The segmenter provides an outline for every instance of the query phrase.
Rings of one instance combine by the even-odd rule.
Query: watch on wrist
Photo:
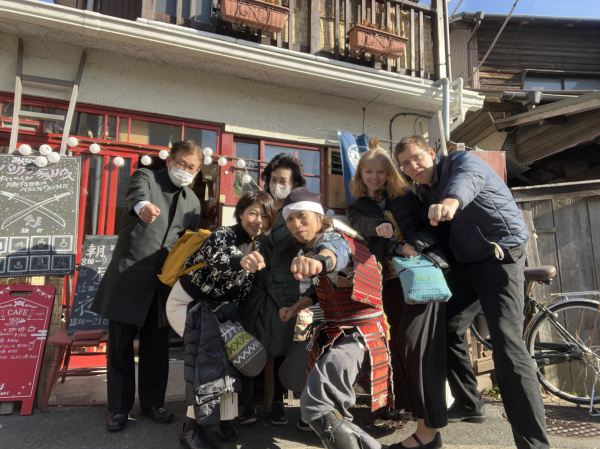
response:
[[[318,274],[326,274],[330,271],[332,271],[334,267],[333,258],[329,256],[319,255],[315,255],[311,257],[312,259],[320,261],[322,264],[322,271]]]

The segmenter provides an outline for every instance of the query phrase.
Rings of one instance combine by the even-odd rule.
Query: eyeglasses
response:
[[[424,155],[428,150],[429,149],[425,149],[408,160],[403,162],[399,165],[399,167],[402,172],[405,172],[413,163],[417,164],[422,161]]]
[[[199,170],[200,169],[193,166],[187,165],[185,162],[181,161],[173,161],[173,165],[174,165],[178,168],[186,171],[191,174],[196,174]]]

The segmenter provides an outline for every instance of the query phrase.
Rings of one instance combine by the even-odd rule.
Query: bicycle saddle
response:
[[[529,281],[547,281],[553,278],[556,274],[556,267],[549,265],[545,266],[531,267],[526,267],[524,270],[525,279]]]

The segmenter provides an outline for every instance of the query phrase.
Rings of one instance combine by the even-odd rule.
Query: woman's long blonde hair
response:
[[[365,152],[361,157],[358,163],[355,174],[352,179],[351,184],[351,194],[356,198],[362,197],[368,195],[368,190],[362,179],[361,172],[366,166],[373,162],[379,162],[387,174],[387,179],[384,185],[384,190],[390,198],[394,198],[404,196],[408,188],[407,182],[400,175],[394,166],[392,161],[387,151],[380,147],[376,147]]]

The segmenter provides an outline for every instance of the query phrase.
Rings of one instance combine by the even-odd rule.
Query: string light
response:
[[[48,156],[51,152],[52,154],[52,149],[49,145],[45,144],[44,144],[39,147],[39,151],[41,155],[46,156]]]
[[[160,159],[165,160],[169,157],[169,152],[166,150],[160,150],[159,154]]]
[[[26,144],[23,144],[19,146],[18,150],[20,154],[26,156],[31,154],[32,150],[30,146]]]
[[[222,167],[226,165],[227,163],[227,159],[224,157],[222,157],[218,159],[218,165]]]
[[[92,143],[89,147],[89,151],[94,154],[96,154],[100,152],[101,151],[101,147],[96,143]]]
[[[48,162],[52,163],[56,163],[60,160],[60,156],[59,153],[54,152],[50,152],[47,156],[47,158]]]
[[[150,165],[152,163],[152,159],[150,156],[146,155],[143,155],[141,159],[141,163],[146,166]]]
[[[46,166],[48,164],[48,160],[46,157],[42,156],[37,156],[34,161],[35,165],[41,168]]]
[[[79,142],[77,138],[70,136],[67,140],[67,145],[70,147],[74,147],[78,146]]]
[[[118,156],[114,158],[113,162],[115,166],[120,167],[124,165],[124,160],[122,157]]]

